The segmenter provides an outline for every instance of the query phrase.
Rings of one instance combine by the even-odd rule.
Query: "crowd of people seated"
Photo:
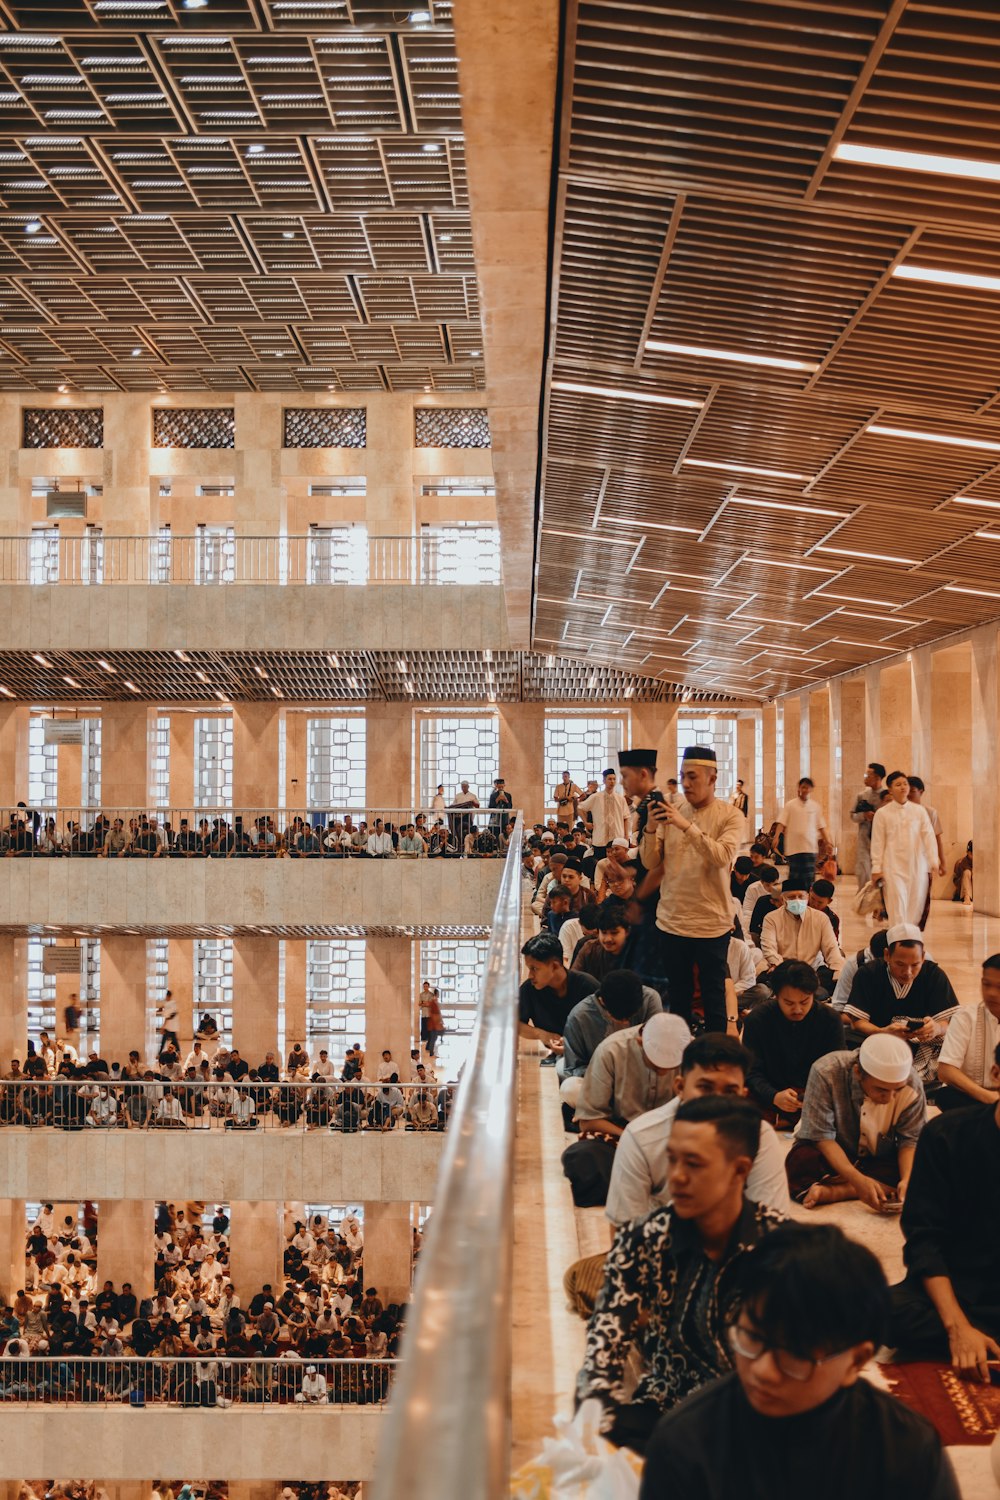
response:
[[[372,814],[369,818],[311,812],[289,816],[283,826],[273,813],[189,816],[153,813],[111,817],[99,810],[88,825],[70,817],[61,830],[54,816],[33,811],[21,803],[0,827],[0,853],[9,856],[77,856],[119,858],[495,858],[506,854],[514,822],[508,816],[509,800],[489,815],[477,814],[478,800],[449,804],[469,810],[421,812],[402,824]]]
[[[717,798],[715,752],[694,746],[683,753],[681,786],[657,787],[655,752],[630,750],[618,756],[628,819],[606,843],[579,821],[571,777],[555,828],[537,826],[526,840],[525,872],[540,930],[521,948],[526,974],[519,996],[520,1036],[542,1045],[541,1064],[556,1068],[568,1138],[562,1161],[577,1207],[603,1206],[616,1231],[611,1249],[568,1268],[565,1290],[589,1326],[577,1397],[597,1399],[611,1441],[649,1456],[641,1497],[770,1494],[816,1462],[813,1434],[824,1452],[819,1494],[872,1493],[869,1477],[889,1473],[939,1500],[958,1496],[953,1474],[930,1425],[857,1378],[877,1348],[950,1362],[961,1374],[986,1381],[1000,1361],[1000,1306],[995,1295],[1000,1197],[983,1189],[1000,1160],[1000,953],[984,960],[979,1004],[961,1004],[926,935],[931,874],[943,872],[938,828],[919,777],[890,773],[888,797],[861,795],[876,889],[885,897],[868,908],[894,914],[856,953],[844,953],[824,822],[805,777],[767,840],[746,845],[745,807]],[[846,1199],[901,1218],[907,1277],[890,1291],[877,1260],[830,1225],[789,1222],[795,1203],[812,1215]],[[845,1422],[870,1436],[877,1464],[863,1473],[863,1445],[842,1443]],[[796,1430],[778,1418],[812,1413],[798,1453]],[[607,772],[604,798],[615,796],[615,777]],[[886,774],[870,766],[866,788]]]
[[[22,1480],[14,1500],[112,1500],[102,1481],[75,1480],[35,1481]],[[230,1489],[227,1480],[213,1480],[155,1479],[152,1484],[150,1500],[228,1500]],[[276,1491],[278,1500],[357,1500],[361,1493],[361,1482],[354,1480],[315,1482],[287,1481]]]
[[[72,1215],[57,1223],[52,1203],[46,1203],[27,1232],[25,1284],[10,1304],[0,1308],[0,1399],[98,1400],[138,1391],[142,1399],[201,1405],[278,1401],[318,1404],[384,1400],[390,1371],[383,1362],[396,1358],[405,1309],[397,1304],[384,1305],[377,1288],[364,1285],[364,1228],[352,1210],[334,1227],[323,1213],[287,1224],[282,1285],[264,1284],[244,1305],[229,1276],[229,1216],[220,1204],[209,1226],[202,1223],[201,1205],[156,1205],[154,1295],[139,1298],[130,1283],[97,1282],[98,1218],[86,1204],[82,1224]],[[140,1378],[129,1366],[110,1362],[125,1359],[154,1362]],[[414,1257],[419,1251],[420,1231],[414,1231]],[[157,1371],[156,1360],[172,1361]]]
[[[305,1129],[438,1131],[446,1127],[454,1102],[457,1080],[438,1081],[431,1056],[424,1062],[417,1047],[401,1065],[387,1048],[373,1064],[360,1043],[349,1045],[342,1063],[335,1065],[324,1047],[313,1056],[301,1042],[293,1044],[283,1068],[272,1051],[253,1066],[234,1048],[222,1047],[213,1017],[204,1015],[190,1051],[182,1061],[175,1033],[168,1032],[154,1065],[146,1064],[138,1050],[131,1051],[126,1062],[108,1061],[93,1050],[84,1062],[65,1039],[44,1032],[28,1042],[26,1062],[13,1061],[0,1086],[0,1124],[72,1130],[130,1128],[184,1129],[193,1128],[255,1129],[264,1126]]]

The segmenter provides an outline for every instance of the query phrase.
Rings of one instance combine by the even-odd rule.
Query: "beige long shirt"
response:
[[[744,818],[736,808],[715,798],[706,807],[696,810],[685,800],[678,811],[692,825],[684,832],[673,826],[648,822],[640,850],[641,861],[648,870],[662,860],[664,867],[655,922],[661,930],[675,935],[702,938],[719,937],[733,927],[732,899],[730,893],[730,869],[744,835]]]

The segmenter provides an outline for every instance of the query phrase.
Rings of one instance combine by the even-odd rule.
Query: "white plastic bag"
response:
[[[544,1441],[539,1457],[523,1466],[511,1479],[511,1500],[638,1500],[643,1460],[630,1450],[617,1448],[600,1435],[599,1427],[603,1409],[598,1401],[590,1399],[583,1403],[574,1418],[556,1416],[554,1420],[557,1435]]]

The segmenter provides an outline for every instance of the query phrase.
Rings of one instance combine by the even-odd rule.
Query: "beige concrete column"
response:
[[[630,745],[639,748],[651,747],[657,751],[657,770],[659,783],[662,787],[669,778],[678,775],[677,704],[633,703],[630,708],[631,730]]]
[[[929,787],[931,779],[930,772],[933,756],[933,695],[932,680],[933,674],[932,655],[930,647],[923,647],[909,653],[908,660],[910,675],[911,719],[911,756],[909,764],[912,773],[921,776]]]
[[[20,800],[27,801],[29,729],[30,713],[27,704],[13,703],[5,700],[0,708],[0,803],[12,807]]]
[[[230,1480],[228,1486],[228,1494],[229,1500],[275,1500],[281,1487],[276,1481],[238,1481]],[[110,1499],[115,1500],[115,1496]]]
[[[825,686],[808,694],[808,710],[807,714],[809,739],[808,758],[803,763],[808,769],[803,772],[814,780],[814,794],[826,814],[828,832],[836,826],[831,808],[830,753],[830,693]]]
[[[112,1280],[118,1292],[124,1282],[131,1282],[134,1294],[139,1298],[152,1295],[154,1287],[154,1203],[146,1200],[101,1200],[98,1209],[97,1279],[99,1284],[108,1279]]]
[[[366,1051],[369,1061],[377,1061],[382,1050],[389,1048],[400,1067],[400,1078],[404,1078],[411,1046],[412,980],[412,951],[409,939],[379,938],[366,941]]]
[[[275,808],[280,800],[278,781],[278,749],[282,709],[270,702],[233,704],[233,786],[234,808],[246,810]]]
[[[237,447],[234,454],[237,501],[234,517],[234,528],[237,536],[276,538],[285,528],[286,508],[284,488],[281,477],[283,402],[281,397],[254,394],[236,394],[234,400]],[[277,562],[277,546],[251,549],[256,572],[267,559]]]
[[[839,819],[834,823],[834,812],[830,810],[831,830],[838,841],[838,859],[841,869],[847,873],[854,871],[856,864],[857,825],[851,821],[851,814],[863,787],[863,778],[867,764],[865,714],[866,689],[864,677],[841,679],[831,685],[831,739],[832,753],[831,787],[835,798],[839,786]],[[839,705],[834,723],[834,704],[839,701]]]
[[[7,1303],[12,1302],[18,1290],[23,1289],[25,1280],[26,1212],[25,1199],[0,1199],[0,1294]]]
[[[364,1288],[375,1287],[383,1303],[402,1303],[409,1297],[412,1275],[412,1237],[410,1205],[401,1203],[364,1203]]]
[[[756,785],[755,766],[755,754],[757,714],[739,717],[736,722],[736,774],[738,779],[743,781],[744,791],[748,798],[747,831],[751,840],[756,829],[755,812],[759,789]]]
[[[169,793],[171,808],[189,814],[193,806],[194,798],[194,713],[175,711],[170,712],[169,747]]]
[[[931,655],[931,742],[930,775],[922,774],[927,783],[926,801],[937,810],[942,822],[946,875],[934,881],[934,895],[949,900],[953,893],[952,874],[955,861],[964,855],[968,840],[978,836],[975,830],[979,809],[978,787],[970,774],[973,755],[972,688],[972,647],[968,641]]]
[[[108,1500],[148,1500],[152,1493],[152,1481],[106,1481],[101,1485],[108,1492]]]
[[[780,792],[783,800],[776,811],[780,812],[781,806],[795,796],[798,780],[801,773],[801,730],[802,706],[800,697],[787,697],[782,700],[784,731],[784,773],[783,782]]]
[[[1000,767],[998,763],[998,742],[1000,738],[1000,694],[998,690],[997,627],[995,623],[977,629],[971,636],[972,654],[972,734],[971,781],[975,794],[974,865],[974,905],[976,911],[992,916],[1000,916]]]
[[[189,1049],[194,1033],[193,1002],[194,956],[194,940],[170,938],[168,942],[167,984],[178,1007],[179,1038],[182,1049]],[[182,1050],[182,1060],[186,1052]]]
[[[767,829],[774,820],[780,808],[778,800],[777,775],[777,723],[778,705],[772,701],[762,705],[761,713],[763,738],[763,784],[761,797],[763,826]]]
[[[308,767],[308,715],[298,712],[286,713],[285,768],[285,785],[279,788],[282,808],[295,810],[305,805],[306,798]]]
[[[148,536],[150,523],[150,483],[152,424],[148,395],[122,393],[104,401],[104,487],[101,505],[102,524],[106,536]]]
[[[148,796],[149,708],[144,704],[111,702],[105,705],[102,712],[102,803],[110,817],[116,808],[131,809],[146,807]]]
[[[109,1059],[125,1061],[130,1050],[135,1049],[145,1056],[147,1042],[147,959],[145,938],[128,936],[107,935],[102,938],[101,963],[101,1049]]]
[[[910,774],[912,766],[912,688],[910,663],[905,660],[882,668],[881,674],[880,695],[880,735],[882,752],[877,758],[886,765],[887,775],[898,769]]]
[[[233,1043],[252,1067],[262,1062],[268,1050],[276,1051],[278,1042],[278,1020],[279,940],[271,937],[255,938],[238,938],[233,940]]]
[[[13,1057],[23,1062],[26,1055],[27,1029],[27,939],[0,935],[0,1070],[6,1072]]]
[[[251,1299],[268,1282],[278,1296],[283,1282],[283,1254],[285,1242],[283,1228],[283,1204],[274,1202],[235,1201],[230,1204],[230,1275],[245,1308]]]
[[[287,1061],[287,1056],[297,1040],[307,1046],[306,959],[306,940],[299,939],[285,941],[284,1033],[285,1039],[283,1062]]]
[[[532,703],[513,703],[498,705],[499,735],[499,770],[513,799],[513,808],[522,810],[528,829],[536,821],[543,819],[547,792],[544,782],[544,733],[545,711],[543,705]]]
[[[80,809],[82,801],[82,746],[78,744],[60,744],[57,748],[57,794],[59,806],[67,810]],[[79,813],[71,813],[76,818]]]
[[[885,764],[881,749],[881,669],[876,665],[866,669],[863,676],[865,688],[864,718],[865,734],[865,765],[875,761]]]
[[[414,403],[412,396],[380,394],[378,399],[367,402],[367,446],[365,454],[367,479],[366,505],[369,535],[407,536],[412,534],[414,526]]]
[[[419,789],[414,786],[413,769],[413,731],[412,712],[408,704],[370,702],[367,707],[366,760],[366,791],[368,806],[372,810],[387,809],[407,810],[419,797]]]

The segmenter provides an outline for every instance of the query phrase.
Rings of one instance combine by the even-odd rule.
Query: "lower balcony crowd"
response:
[[[419,1047],[401,1064],[388,1048],[371,1061],[360,1042],[349,1046],[342,1061],[335,1065],[324,1047],[312,1055],[302,1043],[293,1044],[283,1068],[270,1050],[257,1065],[243,1058],[238,1049],[222,1047],[213,1016],[203,1014],[191,1049],[182,1061],[175,1033],[166,1030],[156,1062],[147,1066],[138,1050],[132,1050],[125,1062],[107,1060],[94,1051],[82,1064],[72,1043],[44,1032],[28,1042],[25,1063],[14,1059],[0,1083],[0,1124],[30,1128],[87,1129],[291,1129],[439,1131],[445,1129],[453,1107],[458,1080],[439,1081],[434,1065],[432,1029],[424,1061]]]
[[[209,1224],[201,1223],[200,1206],[156,1205],[154,1295],[140,1298],[127,1280],[118,1286],[95,1275],[100,1218],[85,1205],[82,1224],[71,1214],[59,1222],[49,1202],[25,1231],[25,1283],[10,1305],[0,1308],[0,1401],[69,1402],[131,1401],[135,1404],[171,1402],[192,1406],[280,1402],[313,1405],[385,1402],[406,1308],[382,1301],[378,1288],[364,1283],[364,1231],[357,1214],[349,1211],[335,1227],[323,1213],[292,1221],[284,1252],[282,1282],[263,1285],[244,1303],[229,1277],[229,1216],[221,1204]],[[421,1231],[414,1230],[413,1258],[419,1253]]]
[[[23,1480],[13,1500],[112,1500],[109,1490],[101,1481],[79,1479],[50,1481],[38,1480]],[[362,1483],[356,1480],[327,1481],[316,1483],[290,1480],[285,1482],[277,1481],[269,1489],[274,1500],[362,1500]],[[190,1480],[176,1479],[155,1479],[145,1490],[146,1500],[230,1500],[231,1493],[229,1482],[225,1480]]]

